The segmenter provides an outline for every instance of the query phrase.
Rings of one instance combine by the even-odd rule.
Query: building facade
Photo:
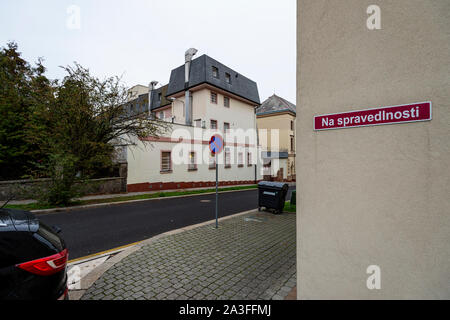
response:
[[[219,180],[221,185],[253,184],[260,180],[260,176],[257,165],[256,108],[260,104],[257,84],[253,81],[206,55],[191,60],[187,58],[185,65],[178,67],[171,72],[169,84],[158,88],[154,87],[154,82],[149,88],[149,92],[130,102],[130,108],[136,112],[148,112],[159,121],[163,121],[169,124],[169,129],[160,137],[150,137],[140,140],[136,140],[133,146],[128,146],[127,156],[128,168],[128,192],[180,189],[215,186],[215,163],[219,163]],[[209,139],[217,133],[225,139],[224,149],[217,158],[211,155],[209,147]]]
[[[295,147],[295,134],[296,106],[292,103],[274,94],[261,104],[257,111],[257,124],[259,135],[259,143],[261,147],[264,170],[264,180],[287,181],[296,181],[295,160],[296,156]]]
[[[417,0],[338,1],[318,0],[298,0],[298,68],[297,175],[298,298],[303,299],[450,299],[450,167],[450,2],[446,0],[423,1]],[[364,126],[333,130],[315,131],[313,124],[316,116],[406,104],[416,107],[426,100],[432,103],[432,112],[426,121]]]

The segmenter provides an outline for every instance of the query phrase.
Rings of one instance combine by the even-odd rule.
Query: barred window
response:
[[[248,166],[252,166],[252,156],[251,152],[248,152],[247,155],[247,164]]]
[[[161,171],[164,172],[168,172],[172,171],[171,152],[162,152],[161,155]]]
[[[211,129],[215,129],[213,130],[217,129],[217,121],[215,120],[211,120]]]
[[[217,93],[213,92],[211,92],[211,103],[217,104],[218,99],[217,97]]]
[[[229,108],[230,106],[230,98],[228,97],[224,97],[224,106]]]
[[[215,169],[216,167],[216,156],[212,154],[211,155],[209,159],[209,169]]]
[[[196,155],[195,152],[190,152],[189,157],[189,159],[188,170],[192,171],[197,169],[196,159]]]
[[[226,148],[225,151],[225,168],[231,168],[231,152],[229,148]]]
[[[244,165],[244,161],[243,154],[244,153],[240,152],[238,154],[238,167],[243,167]]]

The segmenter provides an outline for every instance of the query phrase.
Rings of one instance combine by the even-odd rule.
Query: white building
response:
[[[152,115],[162,121],[171,122],[171,127],[161,138],[149,137],[144,141],[136,140],[134,146],[128,146],[127,154],[128,170],[128,192],[138,192],[215,186],[215,159],[209,151],[209,141],[211,136],[217,133],[224,137],[226,142],[222,153],[218,156],[220,185],[255,184],[261,177],[257,164],[258,160],[255,109],[261,104],[256,83],[206,55],[192,60],[193,52],[187,51],[186,63],[172,71],[169,84],[156,89],[154,81],[146,93],[129,103],[133,112],[148,112],[149,108]],[[151,142],[150,146],[144,142]]]

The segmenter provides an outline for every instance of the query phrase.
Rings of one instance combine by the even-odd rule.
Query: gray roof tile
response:
[[[186,87],[185,84],[185,66],[183,65],[177,68],[172,71],[167,92],[167,96],[169,96],[183,91],[188,88],[192,88],[201,84],[206,83],[251,101],[259,106],[260,102],[259,94],[256,82],[249,79],[219,62],[206,55],[203,55],[191,61],[190,80]],[[213,66],[218,68],[218,78],[213,77]],[[226,82],[226,72],[231,76],[231,82],[230,84]]]
[[[270,97],[262,103],[260,107],[257,108],[257,115],[262,115],[266,114],[283,112],[288,111],[293,113],[296,114],[296,105],[274,94],[274,95]]]

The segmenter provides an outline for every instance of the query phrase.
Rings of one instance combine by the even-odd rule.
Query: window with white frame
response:
[[[189,155],[189,160],[188,169],[189,171],[193,171],[197,170],[196,155],[196,153],[194,152],[190,152]]]
[[[225,164],[225,168],[231,168],[231,152],[230,148],[225,148],[224,160]]]
[[[238,155],[238,167],[243,167],[244,165],[244,156],[243,152],[239,152]]]
[[[247,152],[247,166],[252,166],[252,154],[251,152]]]
[[[226,83],[231,84],[231,75],[229,73],[225,73],[225,77]]]
[[[211,153],[209,159],[209,169],[215,169],[216,167],[216,155],[215,155]]]
[[[212,67],[212,74],[214,78],[219,78],[219,72],[217,67],[213,66]]]

